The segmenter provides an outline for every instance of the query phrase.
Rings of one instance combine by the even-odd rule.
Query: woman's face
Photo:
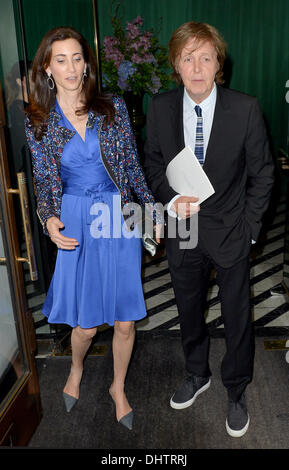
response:
[[[52,45],[52,51],[50,63],[46,70],[47,73],[52,75],[56,85],[58,93],[81,90],[82,86],[82,78],[84,70],[86,66],[83,55],[82,48],[78,41],[72,38],[71,38],[60,41],[55,41]]]

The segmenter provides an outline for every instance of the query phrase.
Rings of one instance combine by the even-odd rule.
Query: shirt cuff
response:
[[[179,198],[180,196],[180,194],[177,194],[177,195],[173,197],[170,201],[167,206],[167,212],[171,217],[178,218],[178,220],[182,220],[181,219],[174,210],[171,209],[171,207],[175,200]]]

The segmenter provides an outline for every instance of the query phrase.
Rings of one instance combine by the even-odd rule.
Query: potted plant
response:
[[[104,37],[101,49],[102,84],[104,91],[115,94],[122,95],[125,99],[134,129],[136,134],[140,132],[140,128],[144,125],[145,119],[142,108],[143,97],[145,93],[152,95],[168,88],[171,82],[170,75],[168,71],[169,66],[165,47],[161,46],[157,37],[157,33],[152,30],[144,30],[144,20],[139,16],[130,22],[127,21],[124,29],[117,15],[119,4],[111,18],[113,29],[113,35]]]

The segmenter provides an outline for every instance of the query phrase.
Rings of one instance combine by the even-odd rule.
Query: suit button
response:
[[[125,177],[124,181],[127,185],[128,181],[128,179],[129,178]]]

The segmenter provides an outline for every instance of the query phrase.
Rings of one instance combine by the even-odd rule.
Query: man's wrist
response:
[[[172,217],[176,218],[178,217],[177,213],[172,207],[172,206],[174,203],[180,196],[178,193],[177,195],[173,197],[170,201],[167,206],[167,213]]]

